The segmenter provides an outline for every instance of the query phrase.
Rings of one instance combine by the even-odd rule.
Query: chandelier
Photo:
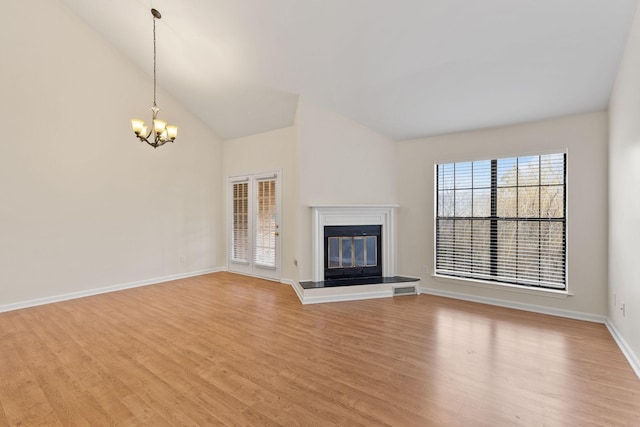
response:
[[[132,119],[131,123],[133,131],[139,140],[146,143],[155,148],[161,146],[170,141],[172,142],[176,139],[178,127],[170,125],[166,122],[157,118],[160,109],[157,107],[156,100],[156,19],[161,19],[161,15],[159,11],[155,9],[151,9],[151,13],[153,17],[153,105],[150,109],[152,113],[152,125],[150,130],[143,120],[139,119]]]

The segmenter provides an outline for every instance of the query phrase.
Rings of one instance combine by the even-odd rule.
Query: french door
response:
[[[237,176],[228,178],[228,193],[229,219],[228,242],[228,270],[234,272],[272,279],[280,281],[280,180],[279,173]]]

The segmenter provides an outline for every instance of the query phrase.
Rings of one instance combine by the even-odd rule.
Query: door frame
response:
[[[225,254],[227,271],[280,282],[282,275],[282,221],[282,170],[273,170],[265,172],[228,175],[226,181],[226,237]],[[276,238],[275,268],[272,269],[275,274],[260,274],[271,269],[263,267],[256,266],[254,259],[255,244],[256,208],[257,185],[258,181],[275,177],[276,193],[276,222],[279,234]],[[249,243],[250,253],[248,262],[236,262],[231,259],[233,230],[233,193],[232,189],[233,183],[248,182]]]

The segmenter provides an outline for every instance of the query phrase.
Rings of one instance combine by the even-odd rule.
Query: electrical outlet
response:
[[[180,256],[179,259],[180,264],[184,265],[185,263],[186,265],[186,256]]]
[[[625,303],[621,303],[621,305],[620,309],[622,312],[623,317],[626,317],[626,308]]]

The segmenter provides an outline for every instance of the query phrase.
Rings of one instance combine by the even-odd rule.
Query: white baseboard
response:
[[[82,291],[29,300],[10,304],[0,305],[0,313],[47,304],[85,297],[132,288],[144,286],[207,274],[227,270],[223,267],[214,268],[160,277],[110,286],[98,288]]]
[[[628,361],[634,371],[640,380],[640,358],[636,355],[628,344],[621,335],[611,320],[607,319],[605,323],[606,326],[615,341]]]
[[[280,281],[281,283],[292,287],[297,296],[300,301],[300,302],[304,304],[303,300],[304,300],[302,287],[295,281],[290,279],[282,278]]]
[[[290,285],[292,287],[301,303],[304,304],[304,290],[299,283],[293,280],[288,279],[284,279],[280,282]]]
[[[288,286],[293,286],[295,283],[292,279],[282,278],[281,277],[280,281],[281,284],[290,285]]]
[[[285,278],[281,278],[280,281],[281,284],[287,285],[293,287],[295,287],[296,283],[294,280]]]
[[[473,302],[503,307],[544,314],[604,324],[607,320],[606,316],[568,310],[515,302],[505,300],[483,297],[475,296],[423,287],[420,287],[420,293],[451,298]]]

